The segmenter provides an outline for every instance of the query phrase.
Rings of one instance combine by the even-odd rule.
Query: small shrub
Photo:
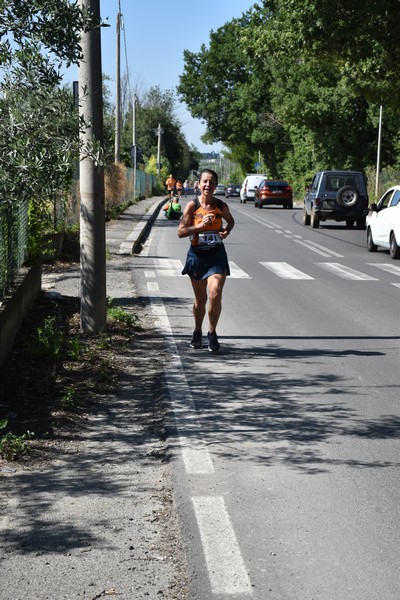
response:
[[[121,323],[123,323],[129,327],[133,327],[137,324],[137,320],[138,320],[136,315],[128,312],[120,307],[114,306],[114,303],[112,299],[108,298],[108,305],[107,314],[109,318]]]
[[[36,357],[51,358],[56,360],[60,358],[65,341],[65,335],[56,325],[56,317],[47,317],[45,320],[43,325],[37,329],[37,339],[33,351]]]
[[[28,445],[26,441],[34,436],[34,433],[28,431],[24,434],[20,435],[16,435],[11,432],[9,432],[0,438],[0,455],[8,461],[12,461],[25,453],[28,449]],[[0,429],[6,427],[8,423],[7,420],[2,420],[0,423]]]
[[[83,351],[83,347],[81,342],[79,338],[75,336],[69,342],[69,354],[71,359],[77,361],[82,357]]]
[[[75,399],[75,389],[73,386],[69,386],[71,387],[65,389],[60,399],[60,403],[62,407],[62,408],[70,410],[74,408],[75,408],[76,404]]]

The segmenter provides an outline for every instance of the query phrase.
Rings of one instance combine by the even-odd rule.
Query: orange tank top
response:
[[[223,214],[223,201],[217,198],[217,206],[213,209],[201,207],[198,197],[194,200],[195,204],[195,210],[193,216],[193,225],[196,225],[200,223],[205,215],[213,214],[214,218],[210,223],[208,223],[201,233],[196,233],[190,236],[191,246],[214,246],[223,242],[218,233],[222,230],[223,220],[222,222]]]

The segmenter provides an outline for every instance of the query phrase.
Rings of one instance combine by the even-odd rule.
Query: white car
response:
[[[247,200],[254,201],[255,192],[255,188],[259,185],[261,181],[267,178],[267,175],[259,174],[248,174],[245,179],[242,185],[240,192],[240,203],[246,203]]]
[[[387,190],[377,204],[371,204],[369,207],[369,212],[366,218],[367,232],[367,248],[369,252],[375,252],[380,247],[388,249],[392,259],[400,259],[400,185],[396,185]]]

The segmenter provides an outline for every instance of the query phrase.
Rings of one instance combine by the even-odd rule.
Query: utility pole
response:
[[[90,12],[93,16],[95,24],[92,29],[81,33],[82,60],[79,65],[79,113],[85,124],[84,130],[80,132],[80,194],[81,198],[80,219],[80,258],[81,276],[80,283],[81,299],[80,316],[82,333],[98,333],[106,328],[106,270],[105,223],[104,170],[96,156],[103,145],[103,116],[100,17],[99,0],[79,0],[81,8]]]
[[[116,49],[116,100],[115,123],[115,163],[120,162],[120,150],[121,128],[121,90],[120,67],[120,40],[121,18],[121,11],[120,0],[119,1],[119,7],[117,16],[116,33],[117,48]]]
[[[158,141],[157,152],[157,175],[160,176],[161,166],[161,136],[163,132],[161,128],[161,124],[159,124],[157,130]]]
[[[375,193],[376,200],[378,199],[379,191],[379,185],[380,167],[381,145],[382,122],[383,107],[381,103],[380,108],[379,116],[378,137],[377,160],[376,170],[376,174]]]
[[[132,141],[133,151],[133,165],[134,173],[133,171],[134,191],[134,198],[136,198],[136,178],[137,162],[137,158],[136,135],[136,104],[137,98],[136,93],[133,97],[132,109],[133,127],[133,137]]]

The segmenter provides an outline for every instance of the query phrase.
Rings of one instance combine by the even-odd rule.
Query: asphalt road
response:
[[[171,406],[171,449],[174,461],[175,491],[191,575],[190,600],[253,598],[259,600],[391,600],[400,596],[399,559],[399,467],[400,261],[392,261],[387,252],[367,253],[364,232],[331,222],[315,230],[302,226],[301,209],[255,208],[252,204],[240,205],[237,198],[228,200],[237,224],[226,244],[232,271],[224,290],[223,311],[218,330],[222,349],[218,355],[188,347],[192,329],[192,293],[189,279],[180,275],[189,242],[176,237],[177,224],[159,216],[140,256],[133,258],[133,274],[139,293],[150,302],[155,321],[170,345],[171,361],[166,376],[166,396]]]

